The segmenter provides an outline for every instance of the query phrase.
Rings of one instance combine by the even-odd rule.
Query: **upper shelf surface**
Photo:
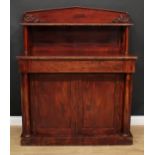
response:
[[[137,58],[136,56],[128,55],[129,56],[125,56],[121,55],[123,56],[106,56],[102,57],[94,56],[17,56],[17,59],[21,59],[28,60],[28,59],[31,60],[29,59],[34,60],[46,60],[44,59],[49,60],[136,60]]]
[[[41,10],[25,12],[22,21],[22,25],[41,26],[55,26],[53,25],[59,26],[68,25],[73,26],[80,25],[85,26],[83,25],[101,26],[128,26],[132,25],[131,19],[127,12],[114,11],[110,10],[97,9],[93,8],[73,7],[69,7],[71,8],[63,8],[47,10]]]

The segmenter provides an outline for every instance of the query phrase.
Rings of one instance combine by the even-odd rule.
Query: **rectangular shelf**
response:
[[[110,23],[112,24],[106,23],[101,24],[97,23],[21,23],[21,25],[26,26],[130,26],[134,25],[131,23]]]

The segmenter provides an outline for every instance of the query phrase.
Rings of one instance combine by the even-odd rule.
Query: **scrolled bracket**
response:
[[[24,22],[31,23],[39,23],[40,21],[40,19],[39,18],[35,16],[30,14],[26,14],[24,17]]]
[[[112,20],[112,23],[127,23],[131,22],[131,20],[129,16],[127,14],[123,15],[122,14],[120,15],[116,18]]]

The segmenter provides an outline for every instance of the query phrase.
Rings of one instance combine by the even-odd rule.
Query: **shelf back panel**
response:
[[[29,43],[29,51],[30,51],[29,55],[48,56],[94,56],[115,55],[122,55],[123,53],[123,33],[122,33],[124,29],[121,27],[80,27],[76,26],[78,27],[30,27],[29,30],[29,38],[30,36]]]

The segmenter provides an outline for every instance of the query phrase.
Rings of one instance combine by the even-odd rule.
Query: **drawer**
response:
[[[19,63],[20,69],[21,72],[30,73],[105,73],[131,73],[135,72],[135,65],[136,57],[127,56],[121,57],[73,57],[47,57],[39,56],[41,57],[33,56],[21,56],[17,57]]]

